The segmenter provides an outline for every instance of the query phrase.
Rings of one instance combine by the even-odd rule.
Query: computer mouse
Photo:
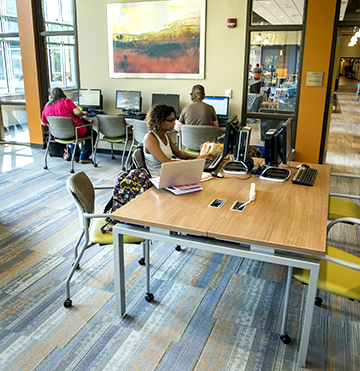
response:
[[[210,173],[212,174],[211,175],[218,178],[224,178],[224,175],[223,174],[219,172],[214,171]]]
[[[297,168],[303,167],[306,168],[310,168],[310,166],[306,164],[301,164],[296,167]]]

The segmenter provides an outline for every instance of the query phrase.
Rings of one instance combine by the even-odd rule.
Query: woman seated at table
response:
[[[203,158],[206,160],[210,160],[213,156],[213,154],[208,154],[199,156],[180,151],[172,141],[167,133],[174,129],[175,119],[175,110],[173,107],[162,104],[156,104],[148,111],[146,119],[149,132],[144,136],[143,145],[145,163],[152,177],[160,176],[161,168],[161,163],[172,161],[171,158],[174,156],[180,159],[194,159]]]

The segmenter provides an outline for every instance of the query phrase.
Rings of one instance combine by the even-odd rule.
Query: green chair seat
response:
[[[102,139],[108,142],[113,143],[117,143],[124,142],[126,140],[126,136],[124,135],[125,136],[117,137],[112,137],[104,136]],[[131,139],[130,137],[129,139]]]
[[[184,151],[187,153],[196,155],[200,155],[200,152],[198,151],[194,151],[186,147]]]
[[[75,138],[69,139],[65,139],[67,140],[63,139],[55,138],[54,140],[59,143],[68,145],[69,144],[74,144],[76,139]],[[78,142],[83,141],[89,139],[91,139],[91,136],[86,136],[88,137],[82,137],[78,138]]]
[[[333,220],[341,218],[346,217],[360,218],[360,207],[355,203],[351,201],[349,201],[345,199],[334,197],[329,197],[329,205],[328,218],[329,220]]]
[[[319,289],[339,296],[357,300],[360,300],[360,272],[325,260],[320,259],[320,270],[317,288]],[[335,257],[342,260],[360,265],[360,258],[330,246],[327,246],[326,254],[330,256]],[[307,284],[309,283],[310,271],[298,268],[294,268],[293,273],[293,277],[302,282]]]
[[[96,244],[108,245],[113,244],[113,234],[112,232],[102,233],[101,231],[101,227],[105,224],[106,220],[105,218],[94,218],[89,233],[89,238],[91,243]],[[141,243],[141,242],[145,241],[145,239],[137,237],[129,236],[125,235],[124,238],[124,243],[127,244]]]

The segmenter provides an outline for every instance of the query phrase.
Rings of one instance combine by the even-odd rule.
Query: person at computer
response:
[[[172,106],[161,104],[154,104],[147,114],[146,121],[147,121],[148,133],[144,136],[143,147],[145,162],[146,166],[152,177],[160,176],[161,168],[161,163],[172,161],[171,158],[174,156],[180,159],[189,159],[204,158],[205,160],[209,160],[213,158],[213,154],[208,154],[199,156],[180,151],[176,146],[167,133],[174,129],[175,119],[176,115],[175,110]]]
[[[199,125],[214,126],[218,129],[219,128],[218,119],[214,107],[210,105],[203,102],[203,100],[205,97],[205,88],[201,85],[194,85],[192,89],[190,94],[192,103],[184,108],[181,113],[179,118],[179,122],[176,128],[177,132],[181,130],[181,125]]]
[[[48,122],[47,117],[51,116],[70,117],[74,120],[76,127],[81,127],[78,130],[78,137],[91,136],[91,127],[84,127],[84,121],[80,118],[87,114],[87,112],[83,111],[76,107],[72,100],[66,97],[66,96],[61,88],[53,88],[49,102],[45,106],[42,113],[41,122],[42,125],[47,126]],[[83,164],[89,164],[93,161],[89,158],[92,153],[92,146],[91,139],[86,139],[81,154],[78,146],[76,149],[74,158]],[[93,130],[93,140],[96,141],[97,132]],[[74,145],[71,145],[71,155],[74,149]],[[58,138],[61,139],[71,139],[69,138]]]

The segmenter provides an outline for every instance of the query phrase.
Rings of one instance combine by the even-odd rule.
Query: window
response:
[[[22,65],[18,29],[16,4],[16,0],[0,0],[0,94],[3,95],[24,94],[24,89]]]
[[[41,35],[46,37],[47,52],[49,73],[50,87],[73,88],[77,88],[77,53],[75,27],[75,5],[74,0],[44,0],[43,5],[43,12],[45,23],[45,31]]]
[[[285,3],[281,6],[280,2],[271,0],[267,1],[248,0],[247,37],[248,69],[245,73],[244,99],[243,104],[245,108],[242,114],[242,122],[247,125],[259,124],[260,142],[264,142],[264,133],[272,126],[276,126],[290,116],[296,117],[299,87],[298,83],[301,59],[301,44],[303,37],[303,21],[305,0]]]

